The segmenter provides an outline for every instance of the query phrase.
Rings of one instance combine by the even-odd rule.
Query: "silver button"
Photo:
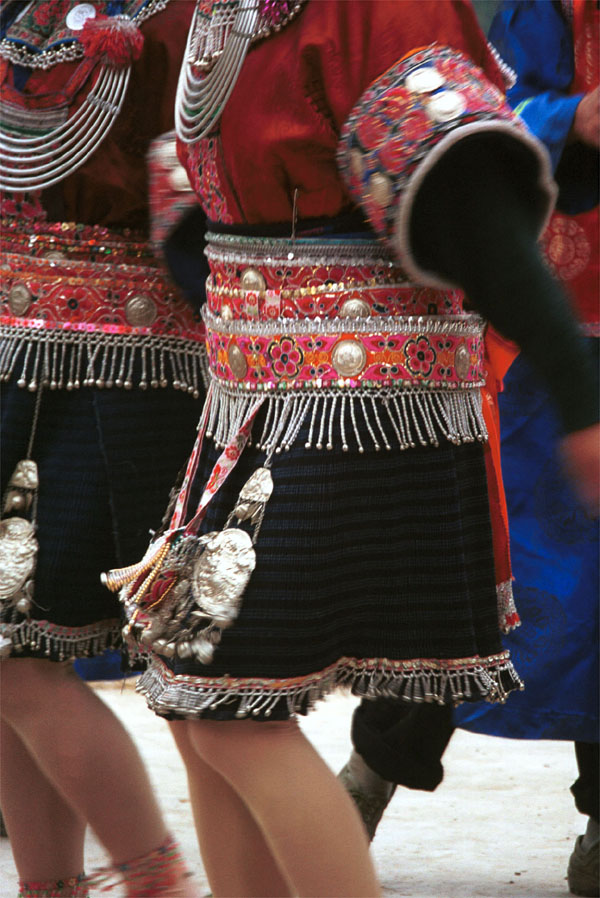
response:
[[[466,101],[462,94],[456,91],[450,90],[444,90],[432,97],[427,104],[427,110],[430,117],[435,121],[442,122],[453,120],[462,114],[466,108]]]
[[[382,207],[387,208],[391,203],[393,195],[392,185],[390,179],[377,171],[369,178],[368,185],[369,193],[376,204]]]
[[[248,268],[243,271],[240,280],[240,282],[242,289],[250,291],[264,291],[266,288],[266,281],[262,274],[257,270],[253,268]]]
[[[367,360],[367,356],[366,351],[363,345],[357,341],[352,339],[346,339],[337,343],[332,352],[332,362],[335,369],[338,374],[343,377],[349,377],[357,375],[363,370]]]
[[[431,66],[423,66],[414,70],[408,74],[405,80],[405,86],[410,92],[420,94],[433,92],[441,87],[445,83],[445,79],[435,67]]]
[[[94,7],[91,3],[81,3],[71,9],[66,18],[66,24],[69,29],[74,31],[78,31],[82,29],[87,19],[96,17],[96,11]]]
[[[222,319],[227,320],[233,320],[233,312],[230,306],[224,304],[221,309],[221,315]]]
[[[125,315],[128,322],[131,326],[138,327],[143,327],[150,326],[155,320],[157,316],[157,310],[155,302],[146,294],[137,294],[129,299],[125,305]]]
[[[248,367],[245,356],[241,349],[235,343],[231,343],[228,350],[228,359],[230,367],[235,377],[239,380],[243,379],[247,373]]]
[[[370,308],[367,302],[363,300],[354,298],[345,301],[340,308],[339,313],[340,317],[358,317],[362,318],[370,316]]]
[[[8,294],[8,303],[11,310],[14,315],[20,317],[24,316],[31,304],[33,297],[29,288],[24,283],[17,283],[13,285]]]
[[[66,259],[66,255],[62,252],[57,250],[52,250],[43,255],[45,260],[52,261],[62,261]]]
[[[465,379],[469,371],[470,365],[470,353],[464,344],[462,344],[455,350],[454,364],[457,375],[461,380]]]

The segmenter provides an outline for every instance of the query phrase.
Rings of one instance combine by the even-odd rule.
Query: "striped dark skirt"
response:
[[[122,623],[120,602],[100,582],[101,572],[133,561],[146,551],[150,528],[160,524],[172,485],[193,444],[201,402],[171,389],[131,390],[84,388],[70,392],[44,390],[31,457],[38,463],[40,481],[37,512],[37,539],[39,544],[32,607],[26,616],[4,602],[2,633],[13,641],[13,655],[54,660],[99,655],[108,647],[119,645]],[[17,462],[25,456],[33,421],[36,396],[10,382],[2,388],[2,495]]]
[[[305,434],[300,433],[292,448],[274,456],[272,466],[274,486],[256,546],[257,563],[243,597],[239,618],[224,633],[209,666],[190,659],[156,657],[138,685],[153,711],[168,718],[181,717],[283,719],[294,713],[307,713],[317,700],[341,685],[360,695],[391,695],[410,701],[502,700],[510,690],[521,685],[500,642],[497,594],[483,448],[478,441],[457,446],[443,439],[438,447],[352,452],[305,449]],[[222,529],[243,485],[264,459],[264,454],[250,445],[208,508],[201,533]],[[221,452],[207,439],[202,451],[196,486],[203,486]]]

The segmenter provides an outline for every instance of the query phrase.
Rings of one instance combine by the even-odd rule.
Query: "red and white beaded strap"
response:
[[[231,473],[248,441],[254,419],[265,398],[261,396],[251,407],[238,431],[223,451],[213,467],[193,518],[185,525],[185,534],[196,533],[205,514],[209,503]],[[198,467],[200,452],[206,432],[211,400],[211,395],[209,391],[199,426],[197,438],[190,456],[181,488],[177,498],[173,515],[171,519],[169,531],[180,529],[186,514],[191,486]]]

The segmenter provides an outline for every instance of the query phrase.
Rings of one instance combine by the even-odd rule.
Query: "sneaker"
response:
[[[595,841],[587,850],[582,846],[583,836],[579,836],[576,841],[574,849],[569,860],[567,878],[570,892],[574,895],[584,898],[598,898],[600,894],[599,851],[599,842]]]
[[[338,778],[354,802],[362,819],[370,841],[374,838],[377,828],[385,810],[395,791],[395,785],[387,792],[370,792],[357,782],[352,773],[348,762],[338,774]]]

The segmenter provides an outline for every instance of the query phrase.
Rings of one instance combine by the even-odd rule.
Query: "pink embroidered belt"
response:
[[[211,375],[224,384],[250,389],[395,387],[439,390],[479,387],[483,381],[483,323],[478,316],[463,313],[460,292],[416,287],[406,283],[401,272],[375,243],[363,241],[344,247],[356,257],[335,258],[340,246],[304,241],[289,242],[265,240],[257,251],[257,239],[238,238],[238,253],[232,238],[219,238],[216,247],[212,241],[207,252],[211,265],[205,317]]]
[[[375,447],[437,445],[442,438],[457,443],[487,439],[479,388],[484,382],[483,321],[479,316],[463,312],[461,292],[410,285],[381,242],[360,238],[286,240],[209,234],[207,252],[211,270],[204,313],[211,380],[206,434],[224,447],[232,446],[242,427],[252,420],[260,406],[267,403],[261,432],[251,436],[257,447],[288,449],[303,431],[306,446],[364,450],[364,437]]]
[[[171,384],[198,395],[204,332],[198,313],[178,294],[146,242],[129,233],[118,234],[103,228],[64,223],[28,225],[27,232],[14,218],[4,222],[0,244],[1,303],[0,322],[0,377],[6,380],[15,372],[21,385],[34,389],[42,379],[55,387],[75,388],[81,385],[115,386],[157,386]]]
[[[310,332],[301,332],[296,322],[274,322],[270,327],[248,326],[248,322],[224,322],[209,313],[205,315],[210,370],[213,376],[223,383],[251,390],[345,388],[372,388],[393,387],[442,390],[479,387],[483,382],[483,346],[481,321],[475,316],[465,316],[459,319],[440,316],[430,320],[388,318],[378,322],[326,321],[327,327],[315,334],[314,322]]]

